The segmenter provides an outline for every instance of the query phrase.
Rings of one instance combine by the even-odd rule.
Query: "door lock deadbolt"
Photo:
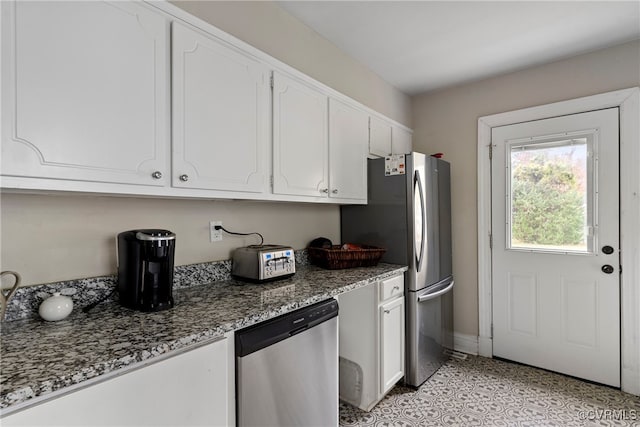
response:
[[[613,247],[607,245],[602,247],[602,251],[603,253],[608,255],[613,253],[614,251]]]
[[[613,273],[614,271],[614,267],[610,265],[603,265],[601,269],[604,273],[609,274]]]

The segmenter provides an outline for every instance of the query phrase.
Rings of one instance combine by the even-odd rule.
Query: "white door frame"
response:
[[[620,206],[621,262],[623,269],[621,280],[621,390],[640,396],[640,220],[640,148],[640,88],[636,87],[575,99],[482,117],[478,118],[478,247],[479,355],[492,358],[492,289],[490,235],[491,229],[491,164],[489,156],[489,147],[491,143],[491,128],[518,123],[614,107],[620,108]]]

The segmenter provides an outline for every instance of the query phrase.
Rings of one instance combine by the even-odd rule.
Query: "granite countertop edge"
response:
[[[407,270],[406,266],[393,265],[389,264],[390,270],[349,284],[335,287],[328,292],[322,292],[300,300],[294,300],[262,311],[251,315],[242,317],[218,324],[213,327],[172,340],[160,343],[148,349],[134,352],[121,357],[104,361],[79,369],[72,373],[38,381],[28,386],[17,389],[0,396],[0,408],[4,416],[67,393],[136,369],[147,364],[154,363],[153,359],[160,357],[170,357],[172,353],[183,352],[222,338],[226,334],[278,316],[315,303],[396,275]]]

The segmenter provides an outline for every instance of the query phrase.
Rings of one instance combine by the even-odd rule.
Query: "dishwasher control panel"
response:
[[[233,256],[232,275],[240,279],[256,282],[262,282],[284,278],[292,276],[295,272],[295,258],[293,249],[291,247],[279,245],[254,245],[235,249]]]

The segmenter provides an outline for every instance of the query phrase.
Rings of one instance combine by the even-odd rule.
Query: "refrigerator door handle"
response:
[[[417,272],[421,271],[424,254],[426,234],[426,219],[424,203],[424,193],[420,177],[419,170],[416,169],[414,179],[414,209],[415,211],[416,195],[419,195],[420,214],[421,224],[421,228],[419,236],[417,232],[415,238],[416,252],[416,270]]]
[[[418,303],[422,302],[437,298],[438,297],[448,292],[453,288],[455,281],[452,281],[447,287],[443,289],[433,293],[427,293],[418,297]]]

